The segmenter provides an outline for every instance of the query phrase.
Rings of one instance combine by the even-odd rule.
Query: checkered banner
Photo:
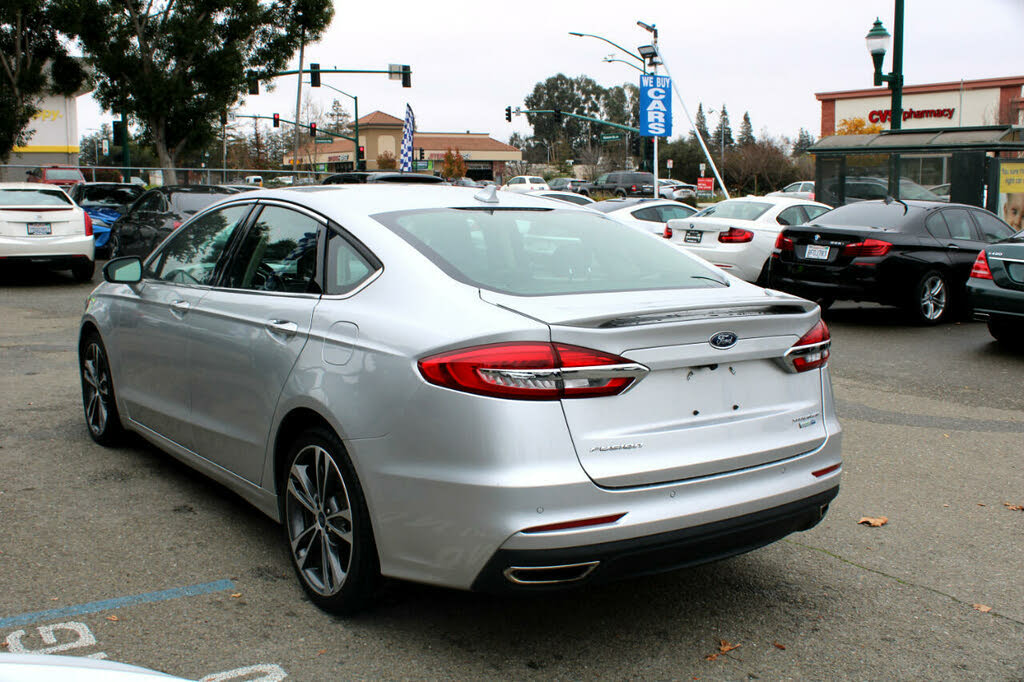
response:
[[[400,170],[406,172],[412,170],[413,152],[413,138],[415,127],[415,118],[411,107],[407,104],[401,144],[400,161]]]

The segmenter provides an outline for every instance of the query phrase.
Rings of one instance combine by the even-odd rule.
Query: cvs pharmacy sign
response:
[[[647,137],[671,137],[672,129],[671,100],[671,80],[668,76],[642,75],[640,79],[640,135]]]

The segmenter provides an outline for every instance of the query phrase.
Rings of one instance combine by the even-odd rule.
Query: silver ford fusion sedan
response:
[[[129,430],[237,492],[283,525],[298,579],[316,604],[334,613],[352,613],[371,600],[381,575],[464,589],[533,591],[604,581],[692,565],[746,552],[818,523],[839,488],[841,428],[835,417],[828,370],[829,334],[814,303],[747,284],[672,246],[587,209],[488,188],[342,185],[251,192],[224,201],[191,218],[145,258],[112,259],[85,309],[79,343],[84,412],[93,440],[108,446]]]

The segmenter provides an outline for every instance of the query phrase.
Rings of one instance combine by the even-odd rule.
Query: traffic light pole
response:
[[[639,128],[628,126],[586,116],[562,111],[550,110],[515,110],[513,114],[532,114],[543,113],[558,114],[562,116],[567,116],[624,130],[637,133],[640,132]]]

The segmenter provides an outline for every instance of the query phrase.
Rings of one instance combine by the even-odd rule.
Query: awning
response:
[[[823,138],[807,150],[813,154],[902,153],[939,153],[966,150],[976,150],[997,152],[1006,151],[1024,151],[1024,128],[1006,125],[957,128],[887,130],[877,134],[857,135],[837,135]]]

